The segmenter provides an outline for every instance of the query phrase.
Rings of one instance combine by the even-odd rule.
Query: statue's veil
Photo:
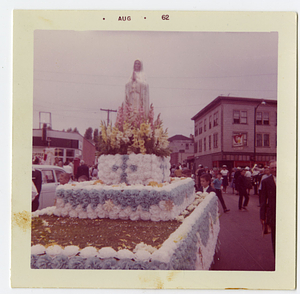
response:
[[[135,72],[136,76],[136,80],[139,82],[147,84],[147,81],[145,73],[143,71],[143,61],[142,63],[141,59],[137,59],[134,61],[139,61],[141,65],[141,69],[140,72]],[[133,71],[129,79],[129,82],[132,82],[134,70]]]

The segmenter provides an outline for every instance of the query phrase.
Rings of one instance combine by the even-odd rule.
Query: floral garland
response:
[[[133,154],[131,153],[140,154],[154,154],[158,156],[169,156],[171,152],[167,145],[169,145],[167,129],[163,130],[162,121],[159,114],[154,122],[154,111],[152,103],[147,117],[142,107],[137,112],[127,101],[118,109],[115,127],[111,124],[107,125],[103,120],[101,123],[101,130],[100,141],[98,145],[101,154]]]
[[[166,183],[160,184],[150,181],[149,186],[140,185],[128,186],[121,184],[113,186],[109,186],[91,181],[82,183],[63,185],[58,186],[56,192],[57,199],[56,206],[55,215],[65,217],[69,217],[88,218],[92,219],[99,218],[142,220],[163,221],[174,219],[189,205],[194,201],[194,181],[189,178],[180,179],[174,178],[171,184]]]

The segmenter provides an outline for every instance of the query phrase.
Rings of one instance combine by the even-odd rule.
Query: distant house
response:
[[[184,163],[188,163],[188,159],[189,157],[193,157],[194,153],[194,140],[193,136],[189,137],[188,137],[181,135],[177,135],[173,136],[168,139],[170,143],[169,146],[172,152],[171,155],[171,165],[178,165],[179,163],[183,164]],[[187,167],[191,168],[190,166]]]
[[[52,160],[53,161],[55,157],[64,162],[68,160],[73,160],[76,158],[84,160],[87,165],[91,165],[95,164],[95,153],[96,149],[93,143],[86,139],[78,133],[60,131],[48,129],[46,131],[42,129],[33,129],[33,146],[32,153],[33,157],[37,156],[37,157],[46,159],[47,155],[53,157]]]

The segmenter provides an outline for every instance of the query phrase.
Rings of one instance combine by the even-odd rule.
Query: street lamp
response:
[[[253,167],[256,161],[256,114],[257,110],[260,105],[264,105],[267,103],[264,101],[262,101],[255,107],[254,112],[254,153],[253,162],[254,160]]]

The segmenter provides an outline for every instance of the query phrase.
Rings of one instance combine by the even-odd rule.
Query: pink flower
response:
[[[154,114],[154,108],[152,103],[150,106],[149,116],[148,114],[149,123],[150,123],[152,128],[153,128]]]
[[[119,107],[117,114],[116,122],[115,124],[119,129],[121,131],[123,130],[124,114],[123,107],[124,107],[123,103],[121,107]]]

